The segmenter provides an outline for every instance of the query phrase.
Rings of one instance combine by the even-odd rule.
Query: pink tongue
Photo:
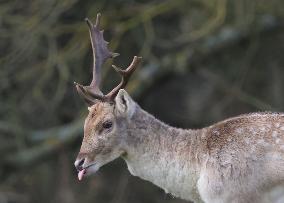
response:
[[[86,169],[82,169],[84,170],[80,170],[78,173],[78,178],[80,182],[82,180],[85,173],[86,173]]]

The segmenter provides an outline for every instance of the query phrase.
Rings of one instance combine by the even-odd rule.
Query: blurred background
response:
[[[85,16],[94,21],[97,13],[102,12],[102,26],[105,30],[105,37],[110,43],[110,49],[122,55],[104,65],[103,74],[103,90],[108,91],[119,82],[119,76],[109,67],[113,63],[124,68],[130,63],[134,55],[143,56],[143,65],[137,70],[129,84],[127,90],[143,108],[165,122],[178,127],[189,128],[201,128],[228,117],[255,111],[284,111],[284,0],[278,0],[147,0],[84,0],[1,0],[0,5],[0,169],[0,203],[54,202],[59,203],[91,202],[104,203],[181,203],[186,202],[165,193],[160,189],[147,182],[131,176],[122,160],[117,160],[105,166],[94,176],[79,183],[73,163],[81,143],[84,117],[88,114],[86,106],[75,90],[73,81],[88,85],[91,77],[92,56],[88,28],[84,21]]]

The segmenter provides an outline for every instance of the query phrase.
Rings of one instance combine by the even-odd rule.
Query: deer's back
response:
[[[255,150],[274,150],[284,151],[284,114],[276,113],[254,113],[250,114],[247,114],[225,120],[209,127],[207,133],[207,145],[209,152],[213,153],[222,149],[230,147],[230,151],[238,150],[239,151],[246,151],[246,153],[249,151],[253,152]]]

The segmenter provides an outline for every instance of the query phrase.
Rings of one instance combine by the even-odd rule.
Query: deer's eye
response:
[[[103,128],[106,129],[110,129],[112,127],[113,123],[110,121],[105,121],[103,124]]]

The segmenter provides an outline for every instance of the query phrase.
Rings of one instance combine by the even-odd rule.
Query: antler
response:
[[[134,56],[132,63],[129,66],[126,70],[121,69],[114,65],[111,66],[121,75],[121,81],[118,86],[116,86],[113,90],[109,92],[106,96],[109,100],[113,100],[117,94],[119,90],[123,88],[127,85],[128,81],[132,74],[136,69],[142,60],[142,57],[140,57]]]
[[[118,53],[114,53],[108,50],[107,46],[108,42],[105,41],[103,35],[103,30],[100,30],[100,21],[101,15],[99,12],[96,19],[96,23],[94,26],[89,19],[85,19],[89,27],[90,36],[91,40],[93,55],[93,77],[90,86],[84,86],[75,82],[76,88],[78,92],[84,99],[89,105],[93,105],[97,100],[106,101],[110,102],[113,101],[119,90],[125,87],[131,75],[135,70],[141,62],[142,58],[135,56],[132,62],[126,70],[121,69],[113,65],[112,67],[121,75],[122,79],[118,86],[117,86],[106,95],[102,93],[99,87],[101,82],[101,69],[104,62],[109,58],[113,58],[119,55]]]

